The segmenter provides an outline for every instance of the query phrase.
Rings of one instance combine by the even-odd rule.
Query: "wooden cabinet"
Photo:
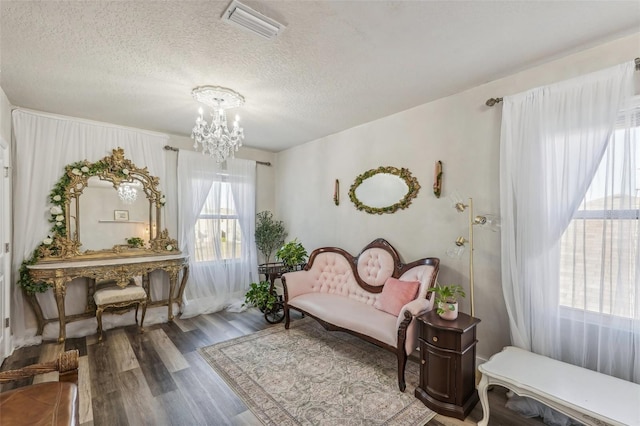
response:
[[[463,420],[479,400],[475,384],[476,326],[481,321],[461,312],[455,321],[442,320],[434,310],[418,318],[420,326],[420,335],[419,340],[421,357],[420,380],[419,386],[415,391],[415,396],[419,399],[428,407],[438,413]]]

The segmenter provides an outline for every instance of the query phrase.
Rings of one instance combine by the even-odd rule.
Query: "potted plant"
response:
[[[127,245],[132,248],[140,248],[144,247],[145,244],[143,239],[138,237],[132,237],[126,239]]]
[[[242,306],[251,305],[259,308],[263,312],[266,310],[271,310],[277,301],[277,297],[274,293],[270,292],[270,281],[261,281],[258,283],[251,283],[249,289],[245,295],[245,300]]]
[[[273,219],[273,214],[269,211],[262,211],[257,214],[256,226],[254,235],[257,248],[264,255],[266,263],[269,263],[271,256],[275,250],[283,244],[287,235],[282,221],[277,221]]]
[[[458,315],[458,298],[467,296],[461,286],[457,285],[448,285],[442,286],[438,284],[432,290],[435,294],[435,298],[434,302],[437,309],[437,312],[441,318],[448,320],[455,320]]]
[[[296,266],[304,264],[308,256],[307,252],[303,245],[296,238],[282,246],[276,253],[276,258],[284,263],[285,266],[290,270],[294,270]]]

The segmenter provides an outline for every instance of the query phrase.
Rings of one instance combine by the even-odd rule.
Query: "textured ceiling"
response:
[[[0,85],[13,105],[39,110],[180,135],[189,136],[199,105],[189,94],[195,86],[214,85],[229,87],[245,96],[246,104],[236,111],[242,118],[247,146],[276,151],[300,144],[485,83],[554,58],[635,32],[640,31],[640,1],[242,1],[248,5],[288,26],[276,40],[265,40],[219,20],[230,1],[1,1],[0,6]]]

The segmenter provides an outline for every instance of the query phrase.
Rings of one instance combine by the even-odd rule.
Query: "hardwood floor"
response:
[[[139,334],[136,325],[104,331],[103,343],[98,344],[96,335],[83,338],[69,339],[63,344],[49,342],[16,350],[2,365],[2,370],[15,369],[34,363],[54,360],[60,352],[78,348],[80,356],[79,380],[80,398],[80,424],[85,425],[261,425],[240,399],[197,353],[196,349],[269,327],[259,310],[251,309],[242,313],[219,312],[184,320],[176,319],[173,323],[157,324],[145,328],[145,334]],[[542,425],[538,419],[526,419],[505,408],[505,389],[496,388],[490,392],[491,416],[490,425],[501,426]],[[464,422],[439,415],[429,422],[428,426],[449,426],[474,425],[482,416],[482,409],[479,403]],[[28,385],[32,380],[24,380],[16,383],[3,385],[2,390]],[[57,372],[39,376],[35,381],[57,380]]]

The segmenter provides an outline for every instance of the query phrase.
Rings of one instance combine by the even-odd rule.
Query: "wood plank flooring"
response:
[[[253,426],[261,424],[240,399],[199,355],[196,349],[269,327],[259,310],[251,309],[242,313],[221,312],[145,327],[145,334],[140,334],[136,326],[123,327],[105,331],[103,343],[98,344],[97,336],[69,339],[63,344],[49,342],[16,350],[2,365],[2,370],[15,369],[39,362],[54,360],[60,352],[78,348],[80,356],[79,381],[80,403],[80,423],[85,426],[120,425],[243,425]],[[526,419],[504,407],[506,398],[504,389],[496,387],[490,394],[491,426],[539,426],[543,424],[539,419]],[[464,422],[439,415],[429,422],[428,426],[451,426],[474,425],[482,416],[482,409],[479,403]],[[2,385],[4,390],[31,384],[34,380],[24,380],[16,383]],[[57,373],[50,373],[35,380],[57,380]]]

